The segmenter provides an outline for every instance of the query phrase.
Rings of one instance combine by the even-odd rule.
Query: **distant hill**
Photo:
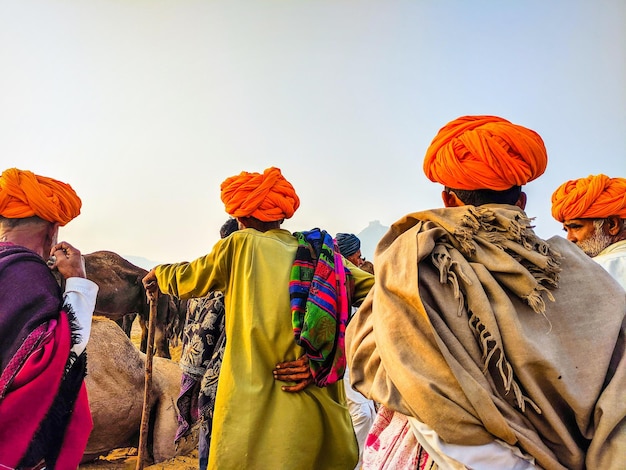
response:
[[[143,257],[122,255],[125,259],[136,266],[140,267],[147,270],[151,269],[159,263],[154,261],[152,261]]]
[[[361,240],[361,251],[363,256],[368,260],[373,261],[373,256],[377,243],[387,231],[389,227],[384,226],[377,220],[369,222],[368,226],[356,235]],[[160,262],[150,260],[146,258],[138,256],[122,255],[122,256],[131,263],[146,270],[150,270]]]
[[[387,231],[389,227],[384,226],[377,220],[370,222],[368,226],[356,235],[361,240],[361,251],[363,256],[368,260],[373,261],[373,255],[378,242]]]

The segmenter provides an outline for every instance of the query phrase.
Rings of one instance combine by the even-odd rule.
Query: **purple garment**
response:
[[[12,243],[0,242],[0,388],[0,404],[7,393],[26,393],[23,388],[12,390],[11,384],[32,352],[39,347],[39,341],[47,334],[50,321],[60,317],[63,300],[62,291],[50,269],[39,255],[32,251]],[[69,351],[63,351],[69,355],[65,367],[65,371],[56,390],[51,389],[52,402],[31,436],[26,436],[30,442],[17,468],[32,468],[43,460],[48,468],[54,468],[63,448],[67,444],[65,440],[86,371],[86,351],[79,357]],[[78,339],[72,310],[66,307],[65,311],[69,320],[73,342]],[[28,419],[28,409],[23,409],[24,419]],[[32,401],[41,398],[33,396]],[[0,422],[0,428],[7,425]]]
[[[193,424],[198,420],[198,403],[197,405],[200,384],[200,380],[195,378],[189,374],[183,373],[181,378],[180,391],[177,401],[177,406],[179,411],[178,416],[178,428],[174,440],[176,443],[180,439],[188,434],[191,429]]]
[[[62,305],[62,292],[52,273],[42,258],[34,252],[23,247],[5,242],[0,242],[0,371],[4,370],[10,360],[31,332],[40,325],[52,319],[58,318]]]

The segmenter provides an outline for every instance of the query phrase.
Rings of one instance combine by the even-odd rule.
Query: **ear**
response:
[[[617,216],[610,216],[606,218],[606,223],[604,224],[605,230],[610,236],[614,236],[620,233],[623,228],[623,223],[621,218]]]
[[[442,190],[442,199],[445,207],[457,207],[465,205],[465,203],[459,199],[457,195],[452,191],[448,191],[444,190],[443,192]]]
[[[45,234],[45,242],[50,244],[50,247],[57,243],[59,227],[60,227],[58,223],[53,223],[48,225]]]
[[[46,260],[50,254],[51,248],[57,243],[58,239],[59,223],[52,223],[47,225],[44,233],[43,248],[43,256]]]
[[[523,210],[524,210],[527,202],[527,197],[526,193],[522,191],[515,205]]]

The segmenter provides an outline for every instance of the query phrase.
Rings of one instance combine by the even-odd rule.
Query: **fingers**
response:
[[[302,391],[312,383],[312,379],[310,379],[310,380],[298,383],[296,385],[290,386],[282,386],[281,389],[282,391],[290,393],[296,393]]]
[[[142,282],[143,285],[146,290],[152,290],[156,288],[157,286],[157,282],[156,277],[155,270],[154,268],[151,270],[143,277]]]
[[[291,374],[305,372],[309,370],[308,364],[306,365],[295,365],[292,363],[280,363],[275,367],[274,372],[278,372],[280,374]]]
[[[305,354],[295,361],[288,361],[277,364],[273,371],[274,380],[285,382],[295,382],[295,385],[287,385],[281,386],[281,390],[291,393],[302,391],[314,381],[310,369],[308,359]]]
[[[275,371],[273,375],[275,380],[286,382],[294,382],[308,379],[311,375],[309,370],[303,372],[297,373],[292,373],[284,371]]]
[[[146,296],[148,301],[151,302],[155,301],[158,299],[159,293],[158,289],[153,289],[155,290],[146,290]]]
[[[307,357],[305,357],[303,362],[302,358],[295,361],[288,361],[277,364],[273,371],[274,379],[282,381],[292,381],[304,379],[310,376],[310,370]]]
[[[159,292],[158,283],[156,278],[155,269],[151,269],[142,280],[142,283],[146,291],[146,294],[148,301],[155,301],[158,297]]]
[[[62,255],[69,259],[70,258],[75,256],[79,256],[81,255],[80,251],[68,243],[64,241],[54,245],[51,249],[50,256],[58,257]]]
[[[308,370],[309,368],[308,358],[304,355],[294,361],[288,361],[277,364],[275,369],[292,369],[296,371],[301,371]]]
[[[66,279],[73,277],[86,277],[86,273],[84,261],[80,251],[70,244],[64,241],[52,246],[50,252],[50,258],[47,262],[51,269],[55,269]]]

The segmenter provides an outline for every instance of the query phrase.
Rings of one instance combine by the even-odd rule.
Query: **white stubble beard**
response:
[[[595,257],[607,247],[612,244],[612,238],[604,232],[602,226],[595,226],[594,232],[592,236],[583,241],[578,242],[577,244],[587,255],[591,257]]]

